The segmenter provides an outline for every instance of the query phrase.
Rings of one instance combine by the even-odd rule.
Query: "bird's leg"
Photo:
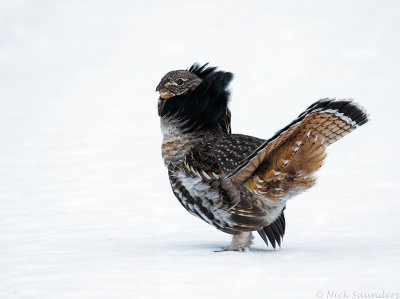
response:
[[[222,251],[241,251],[239,252],[247,251],[253,242],[254,236],[253,238],[252,232],[240,232],[239,234],[233,235],[232,241],[230,246]]]
[[[233,235],[231,244],[229,248],[226,249],[229,251],[247,251],[252,243],[254,238],[251,232],[242,232],[236,235]]]

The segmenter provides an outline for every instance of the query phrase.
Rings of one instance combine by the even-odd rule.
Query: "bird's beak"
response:
[[[160,94],[160,98],[164,100],[166,100],[172,97],[173,95],[166,89],[164,87],[161,83],[161,81],[156,88],[156,92],[159,92]]]

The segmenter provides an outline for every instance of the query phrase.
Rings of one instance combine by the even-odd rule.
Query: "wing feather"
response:
[[[223,231],[234,234],[243,231],[254,231],[264,226],[269,212],[261,201],[257,201],[251,200],[242,194],[239,187],[234,184],[232,180],[225,178],[224,172],[233,167],[234,161],[228,152],[221,151],[221,147],[215,147],[219,143],[214,140],[205,140],[200,144],[193,148],[191,152],[187,155],[184,161],[185,169],[176,169],[176,172],[183,172],[187,181],[191,179],[199,185],[202,184],[204,188],[201,196],[196,196],[194,192],[185,192],[185,190],[180,190],[186,201],[195,203],[200,208],[192,209],[191,212],[203,218],[207,216],[206,222],[214,224],[214,226]],[[218,220],[222,214],[225,215],[224,223]],[[175,185],[183,189],[183,184],[179,184],[174,181]],[[183,204],[186,209],[193,207]],[[232,165],[223,162],[229,161]],[[220,155],[215,155],[217,150]],[[171,175],[176,178],[178,175]],[[200,209],[206,208],[206,211]],[[242,149],[246,146],[243,144]],[[184,176],[180,173],[180,177]],[[246,137],[245,140],[250,139]]]

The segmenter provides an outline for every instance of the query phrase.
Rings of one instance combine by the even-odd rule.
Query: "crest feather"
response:
[[[200,78],[203,79],[207,76],[211,74],[216,72],[217,68],[218,67],[208,67],[209,63],[205,63],[205,64],[201,66],[198,62],[195,62],[193,65],[188,68],[188,71],[194,74]]]

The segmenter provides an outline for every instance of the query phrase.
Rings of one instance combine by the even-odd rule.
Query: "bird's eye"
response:
[[[182,85],[184,82],[181,78],[176,81],[176,82],[178,85]]]

